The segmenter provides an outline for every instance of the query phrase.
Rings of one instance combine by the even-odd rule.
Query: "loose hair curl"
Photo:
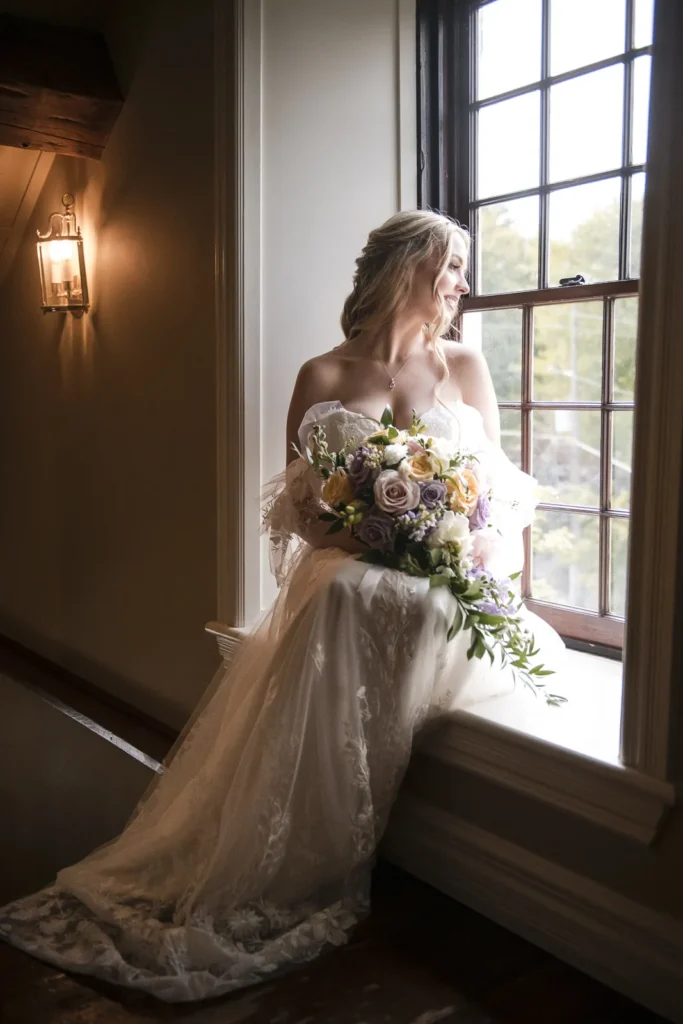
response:
[[[433,296],[437,298],[437,284],[452,257],[453,241],[456,236],[463,240],[468,254],[470,249],[470,237],[466,229],[449,217],[429,210],[401,211],[369,233],[367,242],[356,261],[352,291],[345,301],[340,320],[346,343],[362,331],[380,332],[390,325],[409,303],[415,271],[426,261],[437,255],[433,285]],[[437,396],[448,377],[448,367],[440,340],[450,328],[457,313],[450,310],[445,302],[441,302],[437,316],[425,326],[426,333],[444,370],[443,375],[437,386]]]

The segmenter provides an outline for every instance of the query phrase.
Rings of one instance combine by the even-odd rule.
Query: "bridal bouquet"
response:
[[[327,509],[318,518],[331,524],[328,534],[346,529],[369,548],[362,559],[429,579],[431,587],[447,586],[455,599],[456,613],[448,634],[449,641],[462,629],[472,631],[467,658],[488,656],[493,664],[495,652],[537,693],[542,691],[549,703],[559,703],[563,699],[546,692],[542,678],[553,673],[532,662],[537,653],[533,636],[524,628],[511,582],[515,577],[499,579],[486,569],[486,554],[491,534],[498,533],[492,519],[492,492],[476,457],[448,439],[428,435],[415,413],[409,431],[395,428],[391,409],[387,405],[376,432],[338,452],[330,451],[322,425],[316,426],[303,453],[299,452],[322,479],[322,499]]]

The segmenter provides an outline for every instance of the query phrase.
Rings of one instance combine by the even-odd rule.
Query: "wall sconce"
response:
[[[37,247],[41,284],[43,313],[54,311],[59,312],[68,311],[78,318],[89,309],[89,301],[82,239],[80,229],[76,225],[73,207],[75,201],[73,195],[67,193],[62,196],[65,213],[54,212],[50,217],[50,230],[45,234],[38,233]]]

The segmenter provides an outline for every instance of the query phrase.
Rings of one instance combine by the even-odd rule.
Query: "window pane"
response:
[[[521,402],[521,392],[522,310],[509,309],[464,313],[462,323],[462,339],[465,344],[482,350],[485,356],[492,375],[498,401],[505,402]]]
[[[611,534],[611,549],[610,594],[609,609],[612,614],[625,617],[626,605],[628,540],[630,521],[626,519],[613,519],[610,524]]]
[[[633,64],[634,94],[633,101],[632,154],[632,163],[637,164],[646,163],[649,120],[649,100],[650,94],[651,58],[648,54],[636,59]]]
[[[478,212],[477,250],[479,269],[479,294],[485,294],[533,289],[538,286],[538,236],[539,214],[538,198],[532,197],[482,207]]]
[[[501,427],[501,445],[504,451],[514,464],[522,469],[521,446],[521,412],[517,410],[504,409],[500,411]]]
[[[550,90],[550,138],[549,181],[554,182],[619,168],[622,164],[623,80],[623,65],[620,64],[555,85]]]
[[[546,306],[534,309],[533,400],[538,401],[601,401],[603,303],[599,301]]]
[[[499,0],[479,10],[477,18],[477,64],[478,76],[477,99],[482,99],[540,80],[541,28],[541,0]],[[515,59],[510,59],[512,53]]]
[[[631,474],[632,470],[633,416],[632,411],[619,411],[612,414],[613,419],[612,438],[612,492],[611,507],[617,509],[628,509],[630,502]]]
[[[642,232],[644,195],[646,183],[646,173],[639,173],[632,176],[631,207],[630,268],[630,277],[635,278],[640,276]]]
[[[587,283],[618,279],[618,254],[620,178],[616,177],[606,180],[559,190],[550,194],[549,201],[550,255],[549,286],[558,286],[560,278],[583,274]]]
[[[636,48],[651,45],[653,40],[653,22],[654,0],[636,0],[635,5],[635,10],[634,43]]]
[[[634,395],[636,344],[638,312],[638,296],[616,299],[614,306],[614,360],[613,399],[617,402],[633,401]]]
[[[552,0],[550,18],[551,40],[551,74],[555,75],[569,70],[587,65],[615,55],[624,51],[625,37],[625,0]]]
[[[600,411],[566,410],[535,410],[532,414],[532,473],[539,482],[539,497],[542,502],[566,504],[598,508],[600,503],[600,450],[601,416]]]
[[[540,109],[540,92],[536,91],[514,99],[497,103],[481,109],[478,114],[478,145],[477,198],[483,198],[532,188],[539,185]]]
[[[596,612],[598,608],[599,560],[598,517],[550,511],[538,511],[532,529],[532,571],[531,592],[535,599]]]

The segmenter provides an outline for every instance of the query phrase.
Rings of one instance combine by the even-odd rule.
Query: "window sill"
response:
[[[554,689],[568,697],[568,704],[553,708],[527,692],[493,698],[454,713],[447,724],[425,738],[420,747],[422,752],[584,818],[643,844],[651,843],[668,808],[675,803],[674,787],[622,765],[619,758],[622,693],[622,666],[619,662],[575,651],[567,651],[567,673],[550,681]]]
[[[522,695],[518,692],[506,696],[489,699],[468,709],[473,715],[608,764],[619,765],[623,665],[620,661],[568,649],[566,653],[567,672],[548,678],[548,689],[566,696],[569,702],[561,707],[549,706],[543,699],[535,699],[528,690]]]
[[[418,746],[421,752],[537,799],[641,843],[651,844],[668,808],[675,803],[674,787],[622,765],[619,758],[622,682],[622,663],[579,652],[568,651],[566,676],[554,678],[556,689],[570,698],[566,706],[550,707],[527,692],[492,698],[450,715],[447,723],[427,735]],[[213,622],[205,627],[214,636],[227,665],[249,631]]]

